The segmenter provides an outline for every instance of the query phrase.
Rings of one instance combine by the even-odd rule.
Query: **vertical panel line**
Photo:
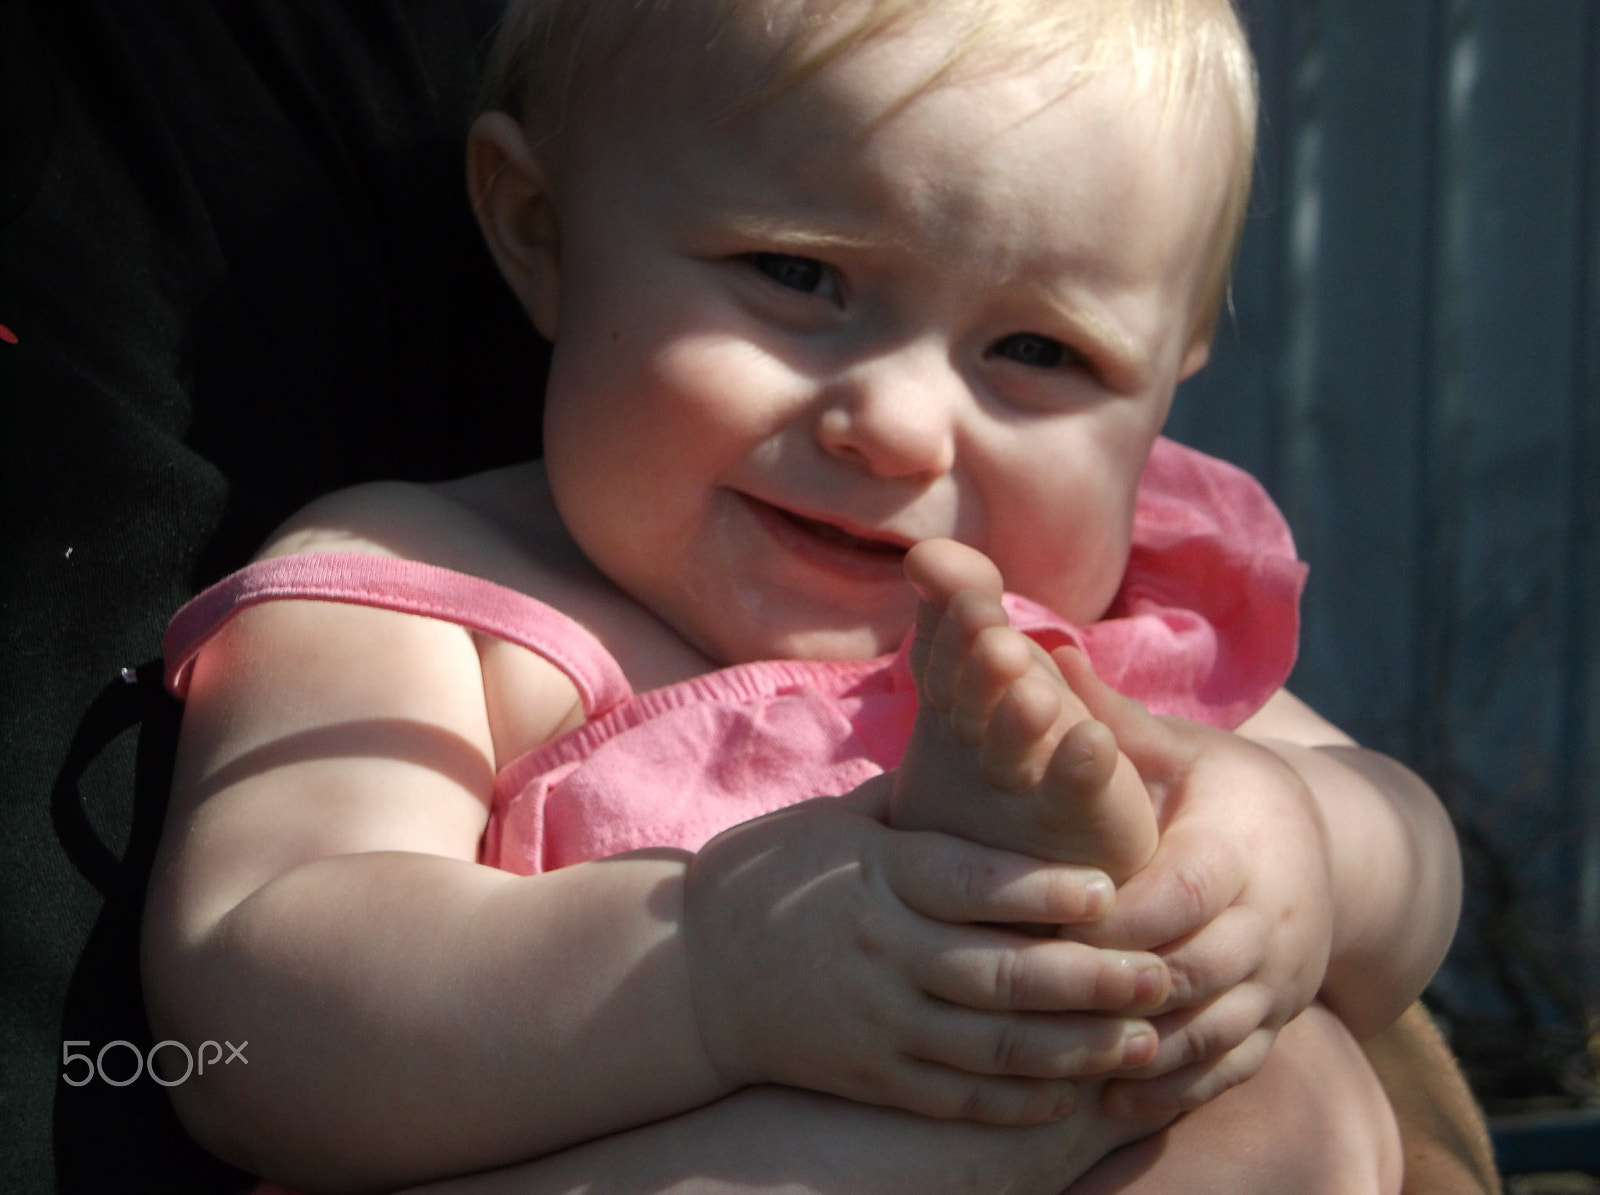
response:
[[[1567,559],[1570,563],[1564,631],[1565,667],[1560,753],[1557,765],[1558,790],[1581,819],[1577,914],[1587,992],[1600,991],[1600,791],[1596,784],[1600,750],[1600,676],[1596,675],[1600,622],[1593,609],[1600,596],[1600,540],[1594,532],[1600,513],[1600,486],[1595,479],[1597,442],[1600,438],[1600,360],[1600,293],[1600,223],[1596,210],[1600,203],[1600,3],[1585,4],[1581,92],[1583,102],[1580,131],[1575,243],[1585,259],[1576,273],[1573,306],[1573,389],[1569,419],[1569,494]]]
[[[1448,12],[1453,0],[1432,0],[1428,7],[1427,95],[1431,96],[1434,109],[1423,166],[1422,242],[1427,248],[1417,282],[1421,310],[1429,315],[1419,322],[1418,377],[1424,381],[1414,424],[1417,430],[1413,471],[1416,539],[1413,552],[1421,577],[1433,577],[1434,584],[1419,584],[1415,592],[1414,627],[1420,649],[1414,662],[1412,706],[1408,729],[1409,757],[1420,762],[1427,777],[1449,798],[1443,779],[1445,743],[1434,707],[1444,691],[1440,683],[1441,651],[1435,620],[1445,613],[1438,608],[1437,589],[1442,578],[1434,571],[1434,549],[1443,530],[1434,466],[1436,443],[1433,410],[1438,401],[1440,330],[1435,304],[1439,292],[1438,277],[1450,248],[1440,210],[1444,197],[1442,182],[1443,145],[1450,136],[1451,109],[1445,91],[1444,62],[1453,39]]]
[[[1301,5],[1293,23],[1293,49],[1288,72],[1289,128],[1285,143],[1287,187],[1287,216],[1285,232],[1287,317],[1282,365],[1281,496],[1287,518],[1305,543],[1313,539],[1315,491],[1315,413],[1319,336],[1317,292],[1322,250],[1322,151],[1324,131],[1323,88],[1324,59],[1321,3]]]

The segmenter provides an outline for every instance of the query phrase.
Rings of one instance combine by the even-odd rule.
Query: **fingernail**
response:
[[[1115,895],[1115,889],[1110,879],[1102,876],[1089,881],[1085,888],[1086,903],[1088,916],[1092,919],[1102,918],[1109,910]]]
[[[1127,1117],[1134,1115],[1136,1111],[1133,1097],[1127,1086],[1119,1085],[1107,1089],[1103,1099],[1103,1104],[1107,1113],[1113,1116]]]
[[[1151,964],[1140,968],[1134,980],[1134,1003],[1139,1004],[1153,1004],[1160,1000],[1165,983],[1164,969],[1158,964]]]
[[[1126,1025],[1124,1030],[1122,1066],[1127,1067],[1139,1067],[1151,1061],[1155,1056],[1159,1044],[1157,1035],[1151,1027],[1143,1023],[1134,1022]]]
[[[1076,1110],[1078,1102],[1076,1085],[1066,1088],[1057,1099],[1051,1118],[1057,1120],[1062,1119],[1070,1115]]]

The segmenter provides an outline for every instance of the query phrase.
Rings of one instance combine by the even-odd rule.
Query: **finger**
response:
[[[999,923],[1080,924],[1104,916],[1116,895],[1114,887],[1105,873],[1097,869],[1067,864],[1051,864],[934,832],[887,831],[882,857],[887,885],[904,904],[925,917],[948,923]]]
[[[835,797],[814,798],[819,803],[831,802],[857,815],[886,826],[891,816],[891,804],[894,787],[894,773],[886,772],[868,779],[849,792]]]
[[[926,1013],[903,1039],[903,1049],[910,1055],[972,1074],[1041,1079],[1081,1078],[1102,1075],[1118,1069],[1142,1065],[1153,1057],[1158,1047],[1157,1031],[1146,1020],[1086,1014],[996,1016],[929,1002]]]
[[[1154,955],[1096,949],[1068,941],[1027,938],[998,929],[930,926],[924,941],[913,942],[904,973],[914,986],[934,997],[965,1008],[991,1011],[1078,1012],[1142,1010],[1160,1005],[1170,986],[1162,961]]]
[[[1268,944],[1268,928],[1259,912],[1247,906],[1231,906],[1195,934],[1160,952],[1171,973],[1172,987],[1166,1003],[1158,1012],[1200,1005],[1231,989],[1259,971],[1266,961]]]
[[[1110,1115],[1125,1117],[1174,1114],[1195,1109],[1255,1075],[1265,1063],[1275,1038],[1275,1032],[1264,1027],[1252,1033],[1239,1045],[1221,1057],[1154,1079],[1117,1078],[1107,1082],[1103,1096],[1103,1106]]]
[[[930,1118],[967,1121],[998,1126],[1021,1126],[1047,1123],[1069,1116],[1081,1103],[1080,1082],[1068,1079],[1029,1079],[976,1075],[908,1057],[882,1082],[854,1090],[841,1090],[836,1093],[863,1102],[896,1106]],[[1089,1090],[1098,1097],[1098,1086]]]
[[[1196,933],[1236,901],[1246,880],[1246,870],[1236,851],[1223,838],[1190,825],[1175,824],[1167,829],[1148,865],[1124,884],[1110,913],[1095,926],[1073,931],[1074,938],[1095,943],[1113,943],[1124,948],[1152,950]]]
[[[1160,1015],[1152,1018],[1161,1039],[1154,1058],[1137,1071],[1136,1077],[1153,1078],[1211,1062],[1230,1053],[1262,1028],[1274,1033],[1276,1028],[1268,1023],[1271,1011],[1271,993],[1263,984],[1241,984],[1205,1006]]]

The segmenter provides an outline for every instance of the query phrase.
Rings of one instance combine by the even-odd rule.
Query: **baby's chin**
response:
[[[857,623],[853,625],[738,628],[725,625],[676,628],[684,638],[709,658],[724,666],[776,659],[831,661],[865,660],[896,652],[911,628],[912,620],[910,611],[903,617],[877,625]]]

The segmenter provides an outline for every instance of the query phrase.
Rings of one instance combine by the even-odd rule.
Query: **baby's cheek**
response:
[[[775,416],[780,417],[806,401],[809,389],[801,375],[761,348],[736,334],[711,331],[678,337],[657,351],[650,362],[650,401],[668,408],[686,427],[693,425],[716,431],[720,435],[758,437],[770,430]]]
[[[1005,559],[996,558],[1008,589],[1035,600],[1077,625],[1087,625],[1101,618],[1117,593],[1127,565],[1130,534],[1120,527],[1116,511],[1098,516],[1083,514],[1044,516],[1030,523],[1017,520],[1004,534],[1007,544]]]

